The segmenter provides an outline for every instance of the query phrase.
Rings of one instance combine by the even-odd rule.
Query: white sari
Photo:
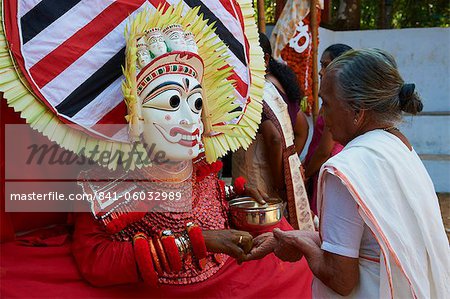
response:
[[[444,229],[437,197],[431,180],[422,162],[414,150],[410,151],[396,136],[381,130],[374,130],[356,138],[345,147],[342,152],[331,158],[322,166],[319,177],[318,205],[319,209],[327,199],[323,197],[325,171],[330,172],[340,178],[358,205],[360,215],[372,231],[381,247],[380,265],[360,258],[360,282],[349,298],[371,298],[375,297],[384,298],[450,298],[449,280],[450,258],[449,244]],[[313,286],[314,298],[336,298],[341,297],[315,279]],[[379,266],[379,279],[372,273]]]

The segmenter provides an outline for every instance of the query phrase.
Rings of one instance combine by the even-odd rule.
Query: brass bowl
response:
[[[229,209],[231,221],[233,223],[234,227],[240,230],[249,231],[260,230],[275,225],[281,221],[283,214],[283,203],[267,203],[263,205],[260,204],[249,197],[242,197],[234,199],[229,202]]]

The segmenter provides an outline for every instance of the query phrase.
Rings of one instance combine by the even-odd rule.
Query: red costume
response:
[[[225,229],[230,227],[227,218],[227,204],[224,200],[223,193],[215,173],[211,173],[198,182],[193,178],[193,211],[182,213],[148,213],[142,219],[130,224],[119,233],[109,233],[103,224],[95,219],[91,213],[75,213],[73,236],[62,225],[46,230],[42,229],[13,241],[1,245],[2,263],[2,274],[1,295],[7,297],[62,297],[69,298],[92,297],[133,297],[170,298],[174,297],[185,298],[310,298],[312,274],[305,260],[298,263],[284,263],[271,254],[260,260],[247,262],[238,265],[234,259],[221,254],[219,259],[216,254],[208,253],[207,264],[202,270],[195,263],[184,261],[182,271],[177,274],[164,273],[160,278],[160,286],[155,288],[143,283],[137,266],[132,243],[132,233],[144,230],[149,234],[169,228],[176,232],[184,229],[183,222],[189,220],[200,224],[203,229]],[[284,218],[278,227],[287,230],[292,229]],[[40,247],[20,246],[26,244]],[[20,215],[11,215],[16,218]]]
[[[87,164],[89,170],[81,173],[79,182],[85,194],[97,194],[98,190],[111,193],[130,194],[131,190],[153,192],[170,189],[168,182],[184,171],[174,172],[163,180],[153,180],[155,168],[162,171],[193,161],[203,149],[209,165],[203,160],[193,164],[193,173],[183,177],[188,188],[171,189],[181,194],[176,206],[170,201],[151,206],[152,211],[137,209],[141,203],[132,200],[106,201],[96,196],[91,203],[79,202],[90,207],[93,213],[72,213],[67,223],[45,221],[30,227],[31,215],[14,222],[18,214],[4,214],[13,221],[5,221],[9,227],[13,226],[16,240],[1,245],[1,297],[63,297],[67,298],[106,297],[188,297],[192,298],[265,297],[310,297],[312,274],[305,262],[293,264],[285,263],[270,255],[261,260],[238,265],[234,259],[225,255],[207,252],[203,232],[230,229],[223,185],[217,178],[218,167],[214,162],[228,151],[247,146],[254,136],[260,120],[263,76],[257,75],[263,62],[260,49],[254,47],[256,32],[251,1],[200,1],[197,8],[190,8],[191,2],[131,1],[101,2],[104,6],[92,7],[82,3],[49,9],[60,16],[56,22],[52,13],[46,20],[48,27],[37,33],[27,20],[40,21],[47,7],[33,1],[5,2],[7,40],[19,68],[28,80],[27,88],[18,80],[15,65],[6,46],[0,49],[0,88],[9,104],[22,113],[28,124],[68,150],[85,157],[93,148],[101,150],[88,158],[104,167],[98,170]],[[129,155],[130,165],[124,162],[136,145],[143,158],[153,158],[162,152],[169,163],[160,167],[156,163],[143,162],[136,155]],[[48,31],[64,35],[71,30],[73,35],[59,44],[39,39]],[[69,20],[63,26],[53,26],[85,8],[90,14],[79,13],[76,24],[85,23],[83,29],[75,28]],[[228,232],[227,241],[237,248],[250,243],[250,236],[242,231],[238,242],[230,239],[233,232]],[[33,55],[44,56],[28,73]],[[58,223],[58,225],[18,235],[24,231]],[[30,51],[34,42],[47,50]],[[81,127],[63,127],[62,122],[75,123]],[[100,158],[104,153],[111,154],[104,165]],[[40,167],[36,167],[35,178],[42,179]],[[119,60],[124,56],[121,48],[125,46],[125,65]],[[291,229],[284,219],[279,227]],[[96,72],[92,78],[83,78],[91,71]],[[125,172],[130,177],[127,181],[120,180]],[[18,31],[17,15],[23,25]],[[225,251],[215,244],[209,244],[221,252]],[[63,69],[71,67],[77,70],[72,73]],[[109,123],[125,125],[101,127]],[[154,152],[143,145],[154,146]],[[249,239],[242,243],[243,233]],[[76,41],[86,46],[81,49]],[[57,94],[64,89],[66,95]]]

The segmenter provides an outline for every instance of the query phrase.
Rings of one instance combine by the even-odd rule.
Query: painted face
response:
[[[149,145],[155,144],[154,153],[162,150],[165,154],[165,158],[171,161],[180,161],[191,160],[197,156],[199,152],[199,146],[201,135],[203,131],[203,125],[201,121],[201,114],[203,101],[202,88],[197,80],[189,76],[177,74],[167,74],[154,79],[144,90],[140,97],[142,103],[142,114],[144,121],[144,130],[143,134],[145,142]]]
[[[321,83],[319,95],[322,99],[322,112],[325,122],[325,124],[329,129],[334,140],[344,145],[354,138],[356,131],[356,127],[354,122],[355,118],[355,113],[351,107],[344,101],[338,99],[335,75],[334,73],[325,73]]]
[[[148,47],[151,53],[156,57],[160,56],[166,53],[167,53],[167,47],[162,34],[152,34],[148,39]]]
[[[138,65],[141,69],[145,67],[146,65],[150,63],[152,59],[148,50],[146,47],[140,47],[137,51],[136,53]]]
[[[184,33],[180,30],[172,30],[167,36],[167,37],[166,41],[169,47],[174,51],[185,51],[187,48],[186,40],[184,38]]]

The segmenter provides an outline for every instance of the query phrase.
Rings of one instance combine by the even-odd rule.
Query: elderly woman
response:
[[[287,232],[275,229],[272,236],[267,234],[256,239],[254,248],[248,258],[254,258],[268,252],[273,245],[276,255],[283,260],[294,261],[305,256],[314,275],[313,294],[315,298],[335,298],[341,295],[355,298],[449,298],[448,280],[450,267],[448,245],[433,184],[423,164],[407,139],[396,126],[401,120],[402,111],[413,114],[420,112],[423,106],[414,89],[414,84],[405,84],[398,71],[393,57],[387,53],[376,49],[352,50],[330,63],[324,76],[320,92],[323,102],[325,122],[335,140],[345,146],[342,152],[328,160],[321,169],[319,179],[318,205],[321,224],[319,233],[297,231]]]

